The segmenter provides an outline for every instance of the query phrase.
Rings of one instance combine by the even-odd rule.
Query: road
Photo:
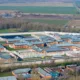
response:
[[[45,35],[50,33],[54,34],[55,33],[62,34],[62,35],[66,34],[79,35],[80,35],[80,33],[75,33],[63,32],[56,32],[48,31],[45,31],[41,32],[24,32],[12,33],[0,33],[0,36],[8,36],[17,35],[21,35],[34,34],[41,34]]]

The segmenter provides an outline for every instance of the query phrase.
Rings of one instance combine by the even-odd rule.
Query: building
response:
[[[0,61],[1,65],[3,63],[10,63],[16,61],[16,59],[12,58],[12,57],[9,53],[5,52],[0,52]]]
[[[18,79],[20,76],[24,79],[31,79],[32,80],[32,74],[33,76],[32,72],[31,74],[32,70],[31,68],[26,68],[24,69],[19,69],[12,71],[12,74]],[[38,72],[37,76],[39,74],[42,78],[47,79],[51,79],[51,75],[42,69],[40,68],[36,68],[37,73]]]
[[[47,53],[52,52],[57,52],[68,51],[68,49],[60,47],[61,46],[52,45],[54,46],[49,47],[46,51]]]
[[[23,69],[19,69],[12,71],[12,74],[18,79],[22,78],[21,79],[23,78],[24,79],[30,79],[31,78],[31,74],[28,72],[31,72],[31,68],[27,68]]]
[[[47,79],[51,79],[51,75],[42,69],[41,68],[37,68],[38,73],[40,74],[42,78]]]
[[[32,44],[30,44],[30,43],[26,41],[27,42],[18,42],[11,44],[9,44],[9,47],[16,49],[30,49]]]
[[[78,46],[73,45],[75,44],[68,43],[65,43],[61,44],[56,44],[56,46],[67,49],[68,50],[75,51],[73,50],[78,50]]]
[[[80,44],[80,38],[74,38],[76,39],[72,39],[72,43],[75,44]]]
[[[9,76],[7,77],[0,77],[0,80],[17,80],[15,76]]]
[[[42,57],[46,55],[41,52],[38,52],[32,49],[27,49],[29,50],[18,50],[12,53],[15,55],[18,55],[16,56],[23,58],[21,59],[31,58]]]
[[[0,43],[0,52],[5,50],[5,46],[4,48]]]
[[[56,44],[56,40],[53,38],[49,36],[40,36],[40,38],[44,43],[48,44],[49,43],[51,45]]]
[[[71,43],[72,38],[71,40],[72,36],[73,35],[64,34],[66,35],[61,35],[60,38],[61,36],[61,40],[63,40],[63,41]]]

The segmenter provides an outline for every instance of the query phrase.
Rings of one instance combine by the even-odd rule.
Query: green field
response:
[[[11,33],[18,32],[18,30],[14,29],[2,29],[1,28],[0,33]]]
[[[12,73],[10,72],[3,72],[5,73],[0,73],[0,77],[12,76]]]
[[[69,21],[67,20],[56,20],[44,19],[30,19],[27,21],[33,22],[37,22],[50,24],[59,25],[64,25]]]
[[[0,6],[0,10],[17,10],[28,13],[42,13],[55,14],[76,14],[77,11],[75,7],[59,7],[45,6],[36,6],[38,7],[34,6]]]

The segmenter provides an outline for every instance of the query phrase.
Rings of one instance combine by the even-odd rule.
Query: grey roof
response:
[[[63,48],[53,45],[55,46],[50,47],[45,51],[48,52],[52,52],[63,51],[67,51],[68,49]]]
[[[80,47],[80,44],[73,44],[77,47]]]
[[[22,39],[27,41],[30,40],[39,40],[36,38],[24,38]]]
[[[22,74],[23,78],[31,78],[31,74]]]
[[[10,59],[11,57],[8,53],[0,52],[0,57],[4,59]]]
[[[38,72],[45,76],[51,76],[51,75],[42,69],[41,68],[37,68]]]
[[[71,35],[65,34],[67,35],[61,35],[60,37],[63,39],[69,39],[73,36]]]
[[[27,45],[31,46],[32,44],[26,41],[27,42],[18,42],[14,43],[14,45],[19,46],[23,45]]]
[[[0,43],[0,48],[5,48],[1,45]]]
[[[44,49],[42,49],[36,46],[33,46],[32,48],[37,51],[40,52]]]
[[[12,39],[8,39],[7,38],[8,42],[16,41],[20,41],[22,39],[16,38]]]
[[[30,42],[33,44],[44,44],[44,42],[41,42],[38,41],[34,42]]]
[[[12,71],[16,74],[27,73],[30,69],[31,71],[31,68],[27,68],[23,69],[19,69]]]
[[[76,39],[72,39],[72,42],[80,42],[80,38],[74,38]]]
[[[74,44],[69,43],[65,42],[62,44],[57,44],[55,45],[59,47],[68,46],[74,46]]]
[[[40,39],[44,42],[51,42],[56,41],[54,38],[47,36],[40,36]]]
[[[62,40],[57,40],[57,42],[65,42]]]
[[[12,76],[7,76],[9,77],[0,77],[0,80],[17,80],[16,77]]]

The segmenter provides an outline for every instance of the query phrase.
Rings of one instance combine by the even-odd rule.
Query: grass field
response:
[[[75,7],[59,7],[45,6],[41,6],[43,7],[39,6],[35,7],[37,6],[0,6],[0,10],[17,10],[28,13],[41,13],[45,14],[43,13],[54,14],[76,14],[77,11]]]
[[[0,33],[10,33],[19,32],[15,29],[2,29],[1,28]]]
[[[48,20],[44,19],[30,19],[27,21],[33,22],[37,22],[50,24],[59,25],[64,25],[69,21],[67,20],[54,20],[46,19]]]
[[[0,77],[12,76],[12,73],[10,72],[3,72],[5,73],[0,73]]]

